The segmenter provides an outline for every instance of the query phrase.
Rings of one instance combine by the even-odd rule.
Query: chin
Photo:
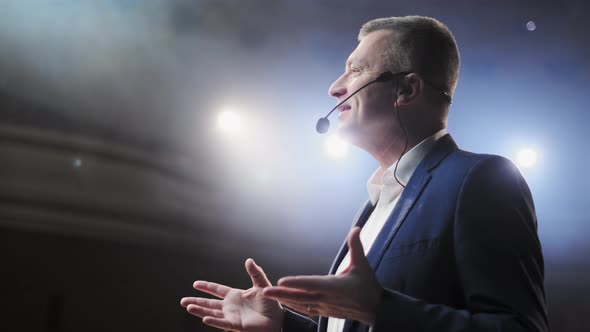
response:
[[[355,141],[358,141],[358,130],[355,130],[355,128],[351,126],[342,125],[337,128],[336,134],[342,139],[354,145],[356,145]]]
[[[345,124],[347,123],[343,123],[338,126],[336,133],[339,137],[351,144],[361,149],[366,150],[371,145],[370,142],[373,138],[374,133],[370,132],[365,128],[357,126],[353,123]]]

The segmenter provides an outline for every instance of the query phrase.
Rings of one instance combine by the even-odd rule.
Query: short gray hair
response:
[[[359,41],[371,32],[382,30],[393,30],[396,34],[389,47],[383,55],[388,66],[393,72],[410,71],[415,71],[428,80],[445,91],[452,97],[458,80],[460,60],[456,42],[450,30],[442,23],[434,18],[419,16],[401,17],[378,18],[365,23],[360,30],[358,37]]]

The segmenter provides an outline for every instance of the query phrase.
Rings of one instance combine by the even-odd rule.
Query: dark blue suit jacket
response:
[[[378,236],[367,257],[384,289],[377,313],[373,332],[390,331],[548,331],[543,280],[544,266],[532,198],[526,182],[512,162],[499,156],[475,154],[459,150],[449,134],[438,141],[433,149],[416,168],[392,213]],[[320,316],[319,324],[288,310],[284,323],[284,332],[299,331],[326,331],[327,319]],[[357,216],[355,224],[362,227],[374,208],[368,201]],[[367,331],[368,327],[359,322],[346,321],[344,332]],[[333,274],[348,250],[345,242],[329,272]]]

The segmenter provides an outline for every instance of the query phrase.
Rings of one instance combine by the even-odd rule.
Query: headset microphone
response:
[[[330,122],[329,122],[328,118],[334,110],[335,110],[350,98],[357,93],[369,85],[376,82],[386,82],[392,80],[395,76],[408,74],[407,72],[397,73],[395,74],[389,71],[388,71],[381,74],[374,80],[367,83],[358,89],[341,102],[336,105],[326,116],[319,119],[316,124],[316,131],[321,134],[323,134],[327,132],[330,126]]]

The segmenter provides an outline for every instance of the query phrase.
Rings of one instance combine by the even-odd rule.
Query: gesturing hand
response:
[[[192,285],[196,289],[214,295],[220,299],[210,299],[198,297],[186,297],[181,300],[181,305],[186,308],[189,313],[202,318],[204,323],[222,330],[252,332],[279,332],[282,326],[283,312],[281,305],[276,301],[262,296],[262,288],[272,286],[264,272],[251,258],[245,261],[246,269],[252,280],[253,286],[247,290],[237,289],[215,283],[204,281],[197,281]]]
[[[277,286],[267,286],[263,292],[264,296],[278,301],[287,306],[306,314],[357,320],[373,326],[377,307],[382,288],[376,278],[374,273],[367,260],[359,237],[361,229],[355,226],[350,232],[347,239],[350,252],[351,263],[340,275],[314,276],[305,276],[285,277],[280,279]]]

